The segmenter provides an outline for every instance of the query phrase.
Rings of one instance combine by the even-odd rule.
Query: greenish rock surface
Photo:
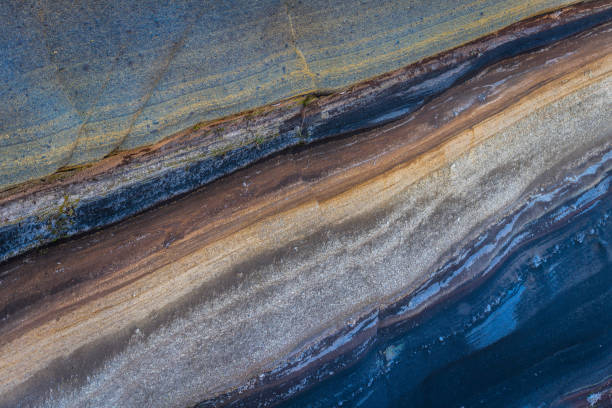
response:
[[[142,0],[120,1],[8,1],[2,3],[0,38],[0,189],[50,174],[63,167],[83,164],[100,159],[112,152],[148,145],[203,121],[212,120],[289,97],[320,90],[341,88],[400,67],[464,43],[530,16],[575,2],[559,0],[483,0],[464,2],[411,0],[367,1],[342,0],[331,3],[315,0],[307,2],[267,0],[252,2],[243,0],[228,2],[186,0],[169,3]]]

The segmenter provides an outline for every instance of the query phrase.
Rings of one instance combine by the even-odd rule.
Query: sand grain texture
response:
[[[110,227],[9,260],[0,266],[0,393],[3,405],[92,406],[187,406],[227,393],[231,399],[261,373],[273,371],[313,341],[346,325],[366,311],[387,305],[418,287],[476,233],[521,204],[529,194],[557,181],[580,164],[611,149],[612,26],[605,24],[553,45],[489,66],[469,80],[455,86],[403,119],[371,130],[286,151],[216,181],[192,193]]]

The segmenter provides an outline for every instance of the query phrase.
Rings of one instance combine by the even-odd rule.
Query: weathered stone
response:
[[[581,4],[512,25],[505,29],[442,54],[330,95],[309,96],[285,101],[218,122],[197,124],[188,130],[149,147],[116,154],[84,169],[60,172],[40,182],[27,183],[0,194],[0,260],[58,239],[116,222],[179,194],[192,190],[221,176],[285,148],[381,125],[404,116],[417,109],[434,96],[486,65],[561,39],[612,18],[612,3],[607,1]]]
[[[610,171],[612,78],[609,23],[544,48],[497,63],[441,94],[407,117],[380,127],[278,154],[214,182],[197,191],[105,229],[9,260],[1,265],[0,390],[4,405],[89,406],[185,406],[206,400],[219,404],[258,392],[257,386],[284,386],[286,380],[318,359],[301,358],[343,329],[379,324],[379,310],[392,320],[392,306],[418,293],[447,263],[460,256],[462,247],[493,227],[505,232],[508,216],[518,211],[531,196],[576,184],[577,190],[597,181],[594,177]],[[484,271],[473,267],[440,291],[441,297]],[[564,176],[576,173],[587,175],[575,183]],[[70,201],[61,207],[69,213]],[[410,313],[419,313],[421,302]],[[492,234],[505,240],[507,234]]]
[[[271,0],[252,2],[230,2],[186,0],[165,4],[155,1],[88,1],[75,4],[71,1],[40,0],[18,1],[4,1],[0,21],[1,30],[0,55],[0,189],[50,174],[63,167],[90,163],[114,152],[152,144],[202,121],[215,119],[293,96],[331,88],[340,88],[398,68],[485,35],[524,18],[575,2],[570,0],[494,0],[467,2],[450,6],[444,1],[310,1],[306,2]]]

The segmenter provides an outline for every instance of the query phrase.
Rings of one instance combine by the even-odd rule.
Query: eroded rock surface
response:
[[[149,147],[118,153],[86,168],[60,172],[42,181],[26,183],[0,193],[0,261],[49,242],[116,222],[175,196],[192,190],[226,174],[286,148],[382,125],[410,114],[432,98],[486,66],[503,59],[549,44],[606,21],[612,18],[612,2],[598,1],[573,6],[514,24],[502,30],[431,58],[329,95],[319,93],[288,100],[214,123],[201,123]],[[479,97],[486,98],[493,88],[489,86]],[[546,66],[554,66],[554,60]],[[603,43],[600,52],[606,49]]]
[[[535,196],[571,185],[573,175],[586,174],[576,188],[588,187],[610,168],[612,82],[611,28],[609,22],[549,46],[489,66],[433,99],[408,116],[376,128],[282,152],[205,186],[201,189],[105,229],[19,256],[0,265],[0,395],[5,406],[186,406],[201,403],[269,404],[300,389],[293,387],[305,372],[333,357],[328,339],[367,337],[384,318],[393,321],[392,314],[378,315],[407,299],[410,314],[418,314],[425,306],[423,292],[444,275],[436,273],[474,247],[481,233],[501,225],[495,236],[508,237],[510,230],[520,231],[521,225],[505,222]],[[441,297],[474,278],[479,269],[471,267],[456,275],[450,284],[438,288]],[[546,209],[545,199],[537,211],[528,213],[522,224]],[[275,399],[260,393],[263,388],[276,390]],[[487,253],[494,258],[504,247],[500,246]],[[342,342],[351,353],[351,341]]]
[[[395,69],[475,39],[527,17],[576,2],[569,0],[493,0],[464,2],[450,5],[444,0],[414,1],[397,0],[373,1],[283,1],[277,0],[228,2],[185,0],[168,3],[144,0],[88,1],[80,2],[47,0],[4,1],[0,15],[0,82],[0,189],[50,174],[61,168],[95,161],[113,152],[152,144],[202,121],[215,119],[293,96],[325,89],[343,87]]]

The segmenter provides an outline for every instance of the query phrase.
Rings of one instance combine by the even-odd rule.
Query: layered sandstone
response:
[[[382,323],[377,314],[416,292],[481,233],[524,205],[533,194],[570,183],[565,177],[596,162],[598,174],[612,167],[612,104],[612,27],[609,22],[534,51],[492,64],[400,119],[382,126],[282,152],[213,182],[196,191],[107,228],[12,259],[0,265],[0,394],[5,405],[90,406],[186,406],[209,400],[210,405],[236,401],[272,386],[287,394],[294,377],[324,360],[326,339],[355,332],[366,337]],[[478,269],[468,269],[436,294],[441,297],[476,276]],[[420,302],[409,313],[419,313]],[[351,352],[349,341],[343,353]]]

